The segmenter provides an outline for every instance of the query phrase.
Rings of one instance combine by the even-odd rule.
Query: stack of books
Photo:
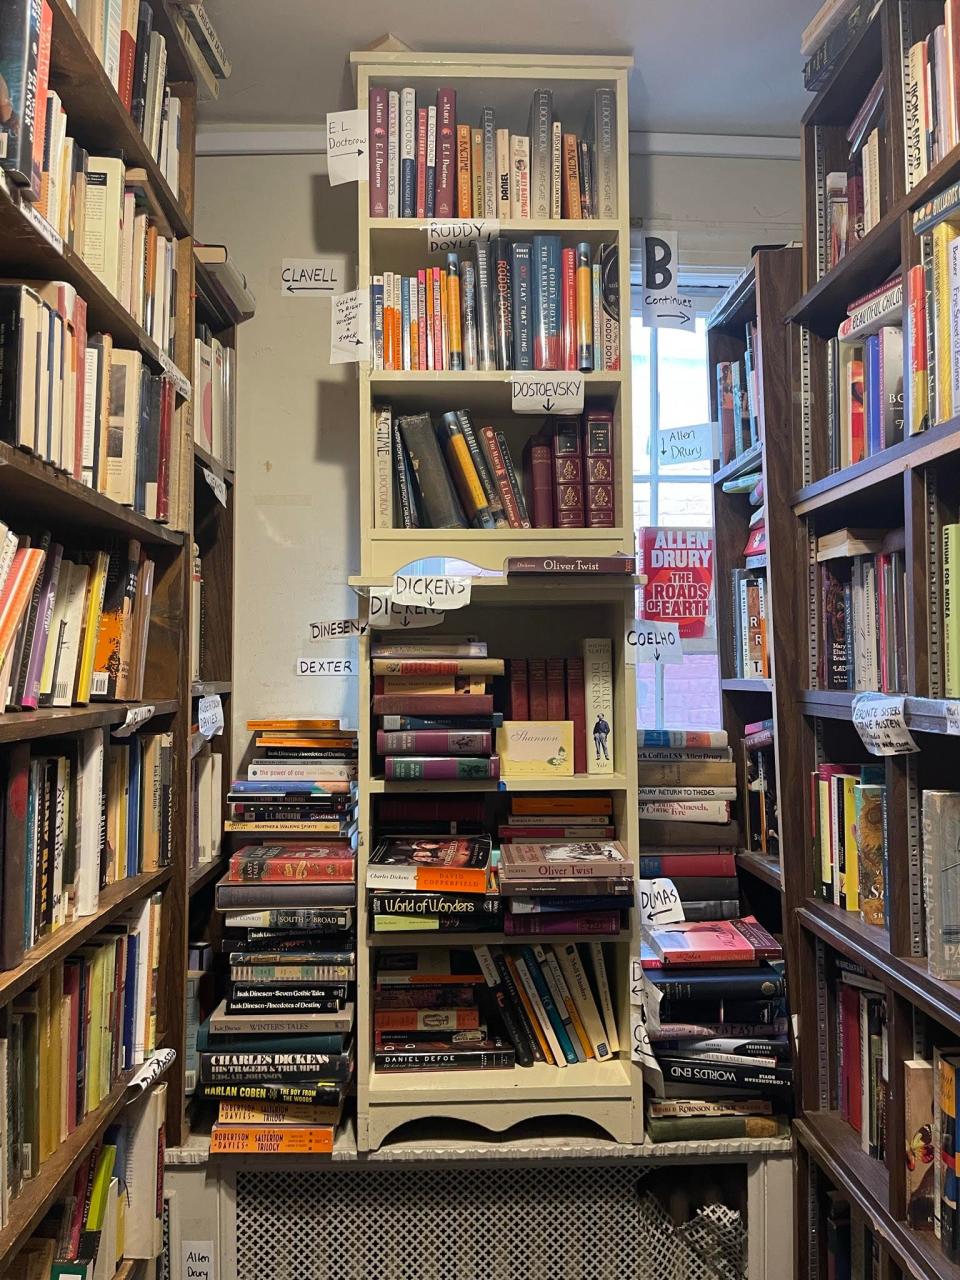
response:
[[[493,695],[488,689],[493,676],[504,674],[504,660],[488,658],[486,641],[442,637],[409,644],[377,639],[371,646],[374,689],[373,714],[381,718],[376,740],[377,755],[382,758],[385,778],[396,780],[499,779],[500,761],[493,744]]]
[[[885,202],[881,179],[884,160],[885,141],[883,76],[879,75],[846,132],[849,158],[846,169],[827,172],[825,176],[825,190],[827,214],[823,230],[823,252],[827,269],[831,269],[879,222]]]
[[[844,528],[817,538],[820,594],[820,678],[825,689],[894,692],[903,688],[906,677],[906,603],[905,530],[901,528],[888,531]]]
[[[527,240],[474,241],[470,258],[447,252],[444,267],[421,267],[414,276],[388,271],[372,276],[370,289],[372,368],[379,370],[484,371],[505,370],[611,371],[620,369],[618,250],[616,243],[563,245],[559,234],[542,232]]]
[[[395,418],[389,404],[374,408],[376,528],[414,527],[490,528],[613,527],[615,518],[613,419],[610,409],[590,408],[580,417],[551,418],[534,433],[523,438],[520,468],[504,431],[485,424],[476,430],[467,409],[444,413],[436,425],[427,412]]]
[[[231,815],[224,828],[226,832],[270,839],[281,836],[304,839],[321,836],[328,840],[354,842],[356,834],[356,789],[358,751],[356,730],[343,728],[337,719],[277,718],[247,721],[247,729],[255,734],[255,750],[247,766],[246,778],[235,779],[228,794]]]
[[[571,727],[569,752],[573,774],[613,774],[615,770],[615,730],[613,684],[612,643],[607,637],[592,637],[582,640],[579,655],[566,657],[555,655],[547,657],[510,658],[508,662],[507,709],[509,722],[569,723]],[[517,769],[519,762],[510,759],[511,769]]]
[[[617,218],[618,209],[616,96],[613,88],[597,87],[577,112],[585,120],[581,134],[566,130],[554,109],[553,91],[545,87],[534,90],[526,133],[518,134],[497,126],[494,108],[482,106],[477,127],[457,121],[457,90],[442,85],[431,102],[419,105],[415,88],[390,89],[376,85],[369,90],[369,211],[371,218],[435,218],[546,219]]]
[[[641,846],[647,856],[657,856],[661,851],[678,857],[683,850],[700,854],[740,848],[739,825],[730,818],[731,802],[736,798],[735,771],[726,730],[642,730],[638,730],[638,792]],[[735,878],[716,897],[729,899],[738,897]]]
[[[230,470],[235,469],[236,439],[236,350],[219,340],[208,325],[197,323],[194,344],[194,442]]]
[[[366,880],[373,932],[500,931],[503,926],[501,901],[491,887],[491,837],[478,835],[451,838],[395,837],[380,840],[367,862]]]
[[[774,726],[772,717],[760,721],[744,724],[742,744],[745,793],[743,799],[744,849],[779,860],[780,845]]]
[[[641,957],[645,979],[657,989],[658,1027],[649,1034],[663,1080],[662,1097],[669,1106],[657,1099],[649,1103],[647,1129],[654,1142],[707,1137],[781,1136],[788,1131],[784,1113],[789,1109],[792,1085],[781,945],[750,916],[731,920],[645,926]]]

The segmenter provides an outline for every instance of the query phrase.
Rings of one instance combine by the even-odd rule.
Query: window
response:
[[[660,525],[705,528],[713,526],[712,466],[705,462],[662,467],[655,444],[658,429],[710,422],[706,317],[718,295],[700,297],[693,330],[645,329],[638,314],[631,318],[634,440],[634,528]],[[721,720],[715,619],[702,640],[685,641],[683,663],[656,667],[653,663],[637,664],[637,712],[639,727],[698,728],[720,727]]]

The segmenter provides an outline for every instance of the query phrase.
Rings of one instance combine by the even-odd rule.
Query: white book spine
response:
[[[606,1031],[611,1054],[619,1052],[620,1044],[615,1014],[605,964],[602,943],[592,940],[589,945],[595,980],[602,1018]]]
[[[108,77],[115,90],[119,88],[119,74],[122,6],[121,0],[105,0],[103,65]]]
[[[511,146],[509,130],[502,128],[496,130],[496,175],[497,215],[500,220],[508,220],[511,216]]]
[[[390,90],[388,96],[388,149],[387,182],[388,214],[390,218],[399,218],[400,160],[400,95],[398,90]]]
[[[374,445],[375,491],[376,504],[374,514],[374,528],[392,528],[394,523],[393,499],[392,452],[392,413],[389,405],[374,409]]]
[[[515,958],[516,970],[532,1006],[541,1030],[554,1057],[556,1066],[564,1067],[568,1065],[553,1027],[525,961],[518,954]]]
[[[525,135],[512,135],[510,142],[510,162],[511,172],[510,195],[510,217],[515,220],[526,220],[530,218],[530,171],[529,138]]]
[[[587,774],[604,775],[614,773],[614,748],[615,738],[613,704],[612,645],[608,638],[591,638],[583,640],[584,683],[586,708]]]
[[[571,1045],[574,1055],[578,1062],[585,1061],[585,1055],[573,1024],[570,1012],[563,998],[562,993],[550,964],[550,958],[542,945],[534,944],[533,949],[535,958],[540,966],[541,972]]]
[[[570,943],[556,948],[558,960],[597,1060],[610,1058],[611,1053],[598,1008],[592,994],[586,972],[576,944]]]
[[[75,880],[76,896],[75,914],[79,917],[95,914],[98,909],[102,823],[103,771],[104,761],[104,730],[97,728],[84,733],[82,741],[78,782],[79,826],[80,839]]]

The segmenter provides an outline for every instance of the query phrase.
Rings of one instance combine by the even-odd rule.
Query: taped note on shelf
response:
[[[369,361],[369,293],[367,289],[359,289],[345,293],[332,295],[332,307],[330,337],[330,364]]]
[[[203,474],[210,488],[223,507],[226,508],[227,504],[227,489],[225,481],[216,475],[206,467],[202,468]]]
[[[208,740],[222,733],[224,726],[224,716],[222,703],[219,695],[214,694],[202,697],[199,702],[198,713],[198,727],[201,734]]]
[[[554,413],[559,414],[582,412],[584,403],[584,375],[575,373],[563,374],[515,375],[511,380],[511,409],[513,413],[534,414]]]
[[[692,331],[695,323],[695,311],[692,297],[678,288],[678,238],[676,232],[659,234],[642,233],[642,317],[644,327],[680,328]]]
[[[430,608],[423,605],[406,605],[397,603],[393,598],[392,589],[370,590],[367,611],[367,623],[370,628],[383,629],[410,629],[431,627],[443,622],[445,615],[444,611]]]
[[[123,723],[112,730],[113,737],[126,737],[133,733],[142,725],[152,718],[155,712],[155,707],[152,703],[129,708],[126,713],[126,717]]]
[[[311,258],[283,258],[281,268],[281,295],[298,299],[318,298],[339,293],[345,283],[345,259],[342,255]]]
[[[479,218],[470,220],[430,220],[427,224],[427,248],[429,253],[454,252],[461,251],[475,242],[487,243],[499,235],[499,221],[495,219],[485,219]]]
[[[296,673],[298,677],[354,677],[358,675],[359,663],[357,658],[338,655],[322,657],[298,657]]]
[[[329,113],[327,117],[327,168],[331,186],[354,181],[365,181],[368,177],[368,109],[362,108]]]
[[[662,664],[674,664],[683,662],[682,644],[679,633],[679,624],[635,619],[627,631],[625,649],[628,664],[634,665],[639,661],[651,661]]]
[[[447,611],[465,607],[470,603],[472,580],[469,576],[402,574],[398,573],[393,580],[392,597],[394,603],[402,605],[421,605],[432,609],[441,608]]]
[[[639,879],[637,890],[637,899],[641,924],[658,925],[685,921],[680,895],[672,880],[668,878]]]
[[[216,1258],[213,1240],[184,1240],[181,1244],[181,1252],[182,1260],[180,1273],[184,1280],[216,1280]]]
[[[710,462],[717,456],[716,442],[718,437],[718,424],[707,423],[692,426],[674,427],[658,430],[658,447],[659,467],[684,466],[691,463]]]
[[[905,723],[905,697],[901,695],[888,695],[877,693],[859,693],[853,700],[853,723],[862,741],[870,753],[877,756],[893,756],[917,752],[918,748]]]
[[[641,1065],[645,1082],[651,1086],[658,1097],[663,1095],[663,1078],[662,1071],[653,1050],[650,1036],[646,1003],[643,999],[640,1004],[631,1004],[631,1059]]]
[[[324,640],[339,639],[346,639],[365,634],[369,628],[368,622],[358,617],[308,623],[308,631],[310,640],[315,642]]]

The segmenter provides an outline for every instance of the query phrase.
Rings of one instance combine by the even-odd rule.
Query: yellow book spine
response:
[[[949,698],[960,698],[960,602],[954,600],[955,589],[951,580],[960,562],[960,523],[943,526],[942,588],[944,627],[944,646],[945,696]]]
[[[109,558],[105,552],[97,552],[92,571],[89,589],[85,607],[82,644],[77,681],[77,701],[81,703],[89,703],[97,636],[103,607],[106,577]]]
[[[274,1127],[257,1125],[245,1126],[230,1126],[214,1124],[211,1135],[210,1154],[330,1154],[333,1148],[334,1131],[332,1126]]]
[[[834,873],[831,855],[831,846],[830,801],[829,782],[820,778],[817,784],[818,790],[819,830],[821,861],[821,880],[824,888],[832,884]]]
[[[488,510],[486,497],[466,440],[462,433],[445,435],[444,443],[447,462],[468,518],[473,519],[479,512]]]
[[[91,1188],[89,1204],[85,1226],[86,1231],[100,1231],[103,1227],[110,1184],[112,1178],[116,1156],[116,1147],[104,1144],[98,1157]]]
[[[950,324],[950,243],[957,235],[957,230],[947,222],[940,222],[933,229],[933,274],[936,377],[935,388],[936,401],[935,410],[935,422],[947,421],[952,415],[952,376]]]
[[[843,832],[845,853],[845,903],[847,911],[859,912],[859,872],[856,833],[855,788],[859,779],[852,776],[843,778],[844,828]]]
[[[50,973],[45,973],[38,984],[38,1024],[40,1089],[37,1101],[40,1156],[41,1163],[50,1157],[57,1145],[53,1137],[53,1122],[51,1112],[51,1099],[49,1087],[52,1049]]]

